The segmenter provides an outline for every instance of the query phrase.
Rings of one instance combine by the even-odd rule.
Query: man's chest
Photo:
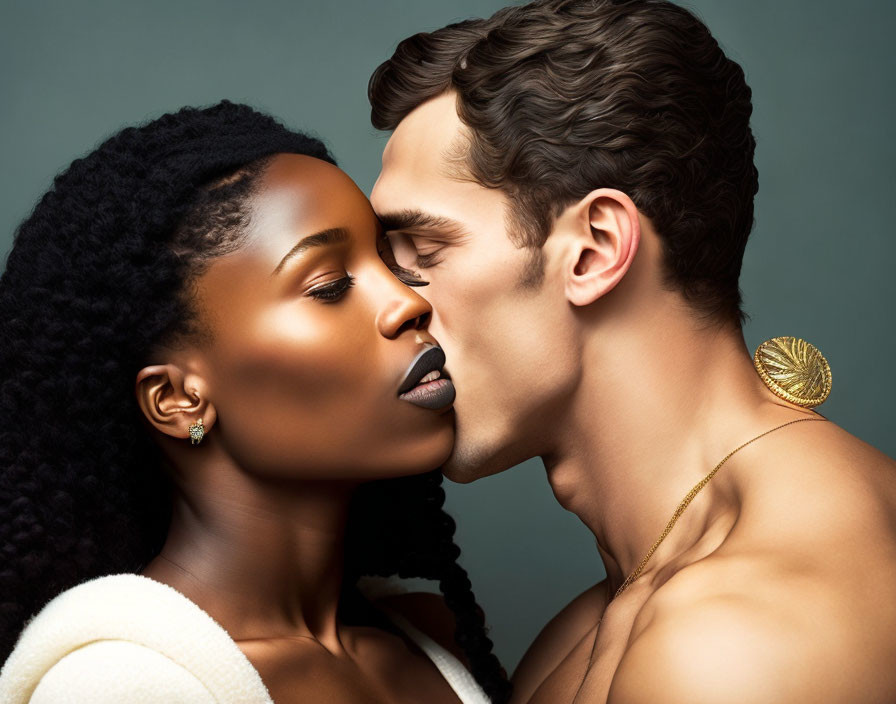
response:
[[[593,704],[605,702],[615,674],[627,646],[638,611],[629,610],[605,615],[600,624],[586,633],[542,683],[527,703],[521,702],[515,704]]]

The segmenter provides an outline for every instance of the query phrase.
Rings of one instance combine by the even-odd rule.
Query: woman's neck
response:
[[[191,473],[191,479],[176,492],[170,529],[162,552],[140,573],[174,587],[203,608],[237,641],[292,637],[312,637],[334,653],[342,650],[336,626],[343,572],[344,544],[348,508],[353,488],[332,482],[304,482],[259,479],[237,470],[226,462],[207,462],[208,466]]]

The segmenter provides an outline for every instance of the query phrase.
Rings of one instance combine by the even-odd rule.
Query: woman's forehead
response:
[[[262,176],[253,204],[257,222],[278,221],[280,227],[290,226],[295,230],[310,232],[336,226],[350,226],[349,220],[366,220],[374,217],[367,199],[350,177],[333,164],[309,156],[294,154],[278,154],[272,160]],[[347,221],[337,223],[333,219]]]

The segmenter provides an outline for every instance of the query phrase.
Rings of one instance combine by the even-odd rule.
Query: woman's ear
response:
[[[612,290],[628,271],[631,266],[640,243],[641,230],[638,210],[632,200],[623,192],[613,189],[602,188],[591,192],[582,200],[570,207],[569,222],[575,233],[574,242],[566,274],[566,296],[573,305],[582,306],[588,305]]]
[[[198,374],[184,372],[181,367],[175,364],[163,364],[144,367],[138,373],[136,379],[136,395],[138,404],[143,414],[153,427],[165,434],[175,438],[190,439],[189,427],[201,419],[206,433],[212,427],[216,419],[215,407],[208,401],[205,382]]]

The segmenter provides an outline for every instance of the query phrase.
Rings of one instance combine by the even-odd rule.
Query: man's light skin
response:
[[[639,704],[857,702],[896,702],[896,462],[830,422],[801,422],[768,435],[735,454],[689,506],[639,577],[618,599],[609,600],[659,536],[680,501],[728,452],[763,432],[789,421],[817,415],[773,396],[756,373],[739,327],[722,325],[700,316],[677,291],[663,284],[661,239],[625,193],[600,187],[561,212],[543,249],[545,272],[541,286],[525,285],[533,253],[513,243],[507,215],[513,204],[500,192],[457,177],[457,152],[467,136],[450,91],[417,107],[401,122],[389,140],[371,200],[388,231],[398,262],[431,283],[419,291],[435,308],[430,330],[443,345],[457,390],[457,446],[444,471],[449,478],[465,482],[504,470],[532,456],[542,456],[555,497],[593,531],[608,578],[580,595],[543,630],[514,673],[514,702]]]

